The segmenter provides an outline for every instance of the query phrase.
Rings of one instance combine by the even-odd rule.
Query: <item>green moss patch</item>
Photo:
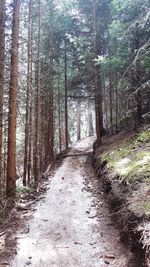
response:
[[[146,130],[142,131],[129,141],[129,142],[118,148],[115,148],[113,151],[105,153],[102,154],[102,160],[107,160],[108,162],[108,168],[112,171],[117,175],[121,181],[125,181],[132,184],[134,182],[138,180],[149,179],[150,175],[150,147],[147,146],[148,142],[150,142],[150,131]]]

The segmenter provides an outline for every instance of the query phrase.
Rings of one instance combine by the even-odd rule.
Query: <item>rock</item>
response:
[[[31,265],[31,261],[28,261],[24,264],[28,265]]]
[[[83,244],[77,241],[75,241],[74,244],[77,245],[81,245]]]
[[[104,260],[105,264],[109,265],[110,263],[110,262],[106,260],[105,262]]]

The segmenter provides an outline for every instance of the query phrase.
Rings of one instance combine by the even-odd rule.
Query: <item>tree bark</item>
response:
[[[5,0],[0,0],[0,191],[1,193],[2,179],[2,154],[3,136],[2,132],[3,130],[3,98],[4,80],[4,67],[5,49],[5,7],[6,3]]]
[[[101,139],[103,127],[103,122],[102,103],[102,87],[101,76],[101,72],[100,65],[96,64],[95,64],[94,68],[94,72],[95,82],[94,80],[95,86],[95,104],[96,122],[96,126],[97,144],[100,145],[101,143]],[[98,34],[98,22],[97,9],[96,2],[97,1],[93,0],[93,23],[94,39],[93,44],[94,42],[94,56],[95,60],[101,53],[100,44],[100,37]]]
[[[48,150],[49,155],[49,159],[48,166],[54,159],[54,119],[53,102],[53,31],[52,26],[53,28],[52,24],[51,27],[49,35],[49,86],[48,90],[49,94],[49,138],[49,152]]]
[[[81,140],[81,104],[80,100],[78,100],[77,105],[77,141]]]
[[[67,80],[67,52],[66,37],[64,42],[65,46],[65,135],[66,149],[68,149],[68,95]]]
[[[10,76],[9,97],[9,108],[8,129],[8,149],[7,170],[7,187],[6,189],[7,197],[15,197],[16,191],[16,128],[17,106],[17,100],[18,78],[18,54],[19,32],[19,13],[20,1],[18,0],[14,0],[13,3],[13,10],[12,39],[11,60],[11,71]]]
[[[91,136],[94,134],[93,122],[92,115],[91,101],[89,99],[88,101],[88,135]]]
[[[38,32],[37,51],[37,59],[36,82],[36,90],[35,109],[35,127],[34,146],[34,176],[35,186],[39,185],[38,184],[39,175],[40,165],[40,133],[41,121],[40,117],[41,105],[40,93],[41,89],[41,67],[40,54],[41,42],[41,1],[39,0],[38,3],[38,11],[39,9],[38,15],[39,13],[38,20]]]
[[[28,58],[27,75],[27,81],[26,98],[26,114],[25,131],[25,140],[24,157],[24,166],[23,181],[23,185],[26,186],[27,184],[27,177],[29,161],[29,138],[30,124],[29,120],[30,110],[30,97],[31,85],[30,81],[31,69],[30,70],[31,66],[31,16],[32,0],[30,0],[29,3],[29,16],[28,33]],[[29,181],[29,176],[28,179]]]

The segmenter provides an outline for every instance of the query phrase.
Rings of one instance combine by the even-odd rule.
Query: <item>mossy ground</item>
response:
[[[121,181],[126,181],[126,182],[131,184],[137,181],[145,180],[145,182],[149,183],[150,181],[150,131],[148,130],[142,130],[141,132],[133,137],[126,143],[121,146],[118,147],[113,149],[113,151],[105,152],[101,155],[102,160],[107,160],[109,169],[114,172]]]
[[[118,188],[120,188],[125,195],[124,196],[127,201],[126,202],[132,210],[134,212],[140,216],[150,217],[150,127],[148,126],[142,129],[139,133],[132,132],[128,133],[122,133],[113,137],[103,139],[103,144],[96,152],[97,156],[97,160],[99,163],[103,161],[107,161],[107,166],[109,178],[112,183],[115,179],[115,188],[118,183]]]

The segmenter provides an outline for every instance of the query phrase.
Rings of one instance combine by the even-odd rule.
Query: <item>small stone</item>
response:
[[[31,261],[28,261],[24,264],[28,265],[31,265]]]

